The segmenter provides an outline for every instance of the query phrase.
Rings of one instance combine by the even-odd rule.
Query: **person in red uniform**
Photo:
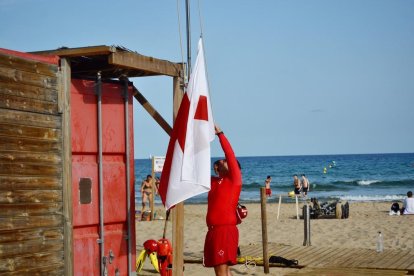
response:
[[[237,226],[236,209],[240,194],[242,185],[242,177],[240,167],[230,144],[220,128],[216,126],[215,129],[216,134],[219,138],[221,146],[225,154],[225,159],[219,160],[214,163],[214,170],[217,176],[212,176],[211,181],[211,189],[208,194],[208,206],[206,220],[208,228],[205,241],[204,250],[204,265],[207,267],[214,267],[215,275],[232,275],[229,266],[237,264],[237,253],[239,234]]]

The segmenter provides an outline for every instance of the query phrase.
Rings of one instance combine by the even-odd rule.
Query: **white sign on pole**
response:
[[[160,173],[162,172],[165,160],[165,157],[155,156],[153,158],[153,171],[156,173]]]

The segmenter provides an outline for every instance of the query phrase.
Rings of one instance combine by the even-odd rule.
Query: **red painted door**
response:
[[[127,209],[126,166],[126,141],[125,108],[122,83],[112,82],[102,84],[102,99],[101,103],[102,117],[102,192],[103,198],[102,207],[104,228],[103,237],[100,237],[100,202],[99,179],[98,128],[98,108],[95,81],[73,79],[71,89],[72,172],[73,212],[74,260],[74,267],[75,275],[99,275],[101,271],[101,261],[106,260],[104,268],[109,275],[127,275],[128,245],[127,235],[128,237],[127,216],[130,215],[131,263],[130,271],[134,271],[135,261],[134,172],[133,152],[133,125],[132,92],[131,85],[128,89],[129,141],[130,193],[129,197],[131,206],[129,215]],[[101,256],[100,243],[103,239],[103,256]]]

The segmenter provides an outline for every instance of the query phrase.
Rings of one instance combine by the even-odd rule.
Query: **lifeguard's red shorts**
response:
[[[210,226],[206,236],[204,248],[204,266],[208,267],[212,267],[223,264],[233,265],[237,264],[237,250],[239,238],[239,234],[238,229],[235,225],[219,225],[217,226]]]
[[[271,189],[267,188],[266,189],[266,194],[267,196],[271,196],[271,192],[272,193]]]

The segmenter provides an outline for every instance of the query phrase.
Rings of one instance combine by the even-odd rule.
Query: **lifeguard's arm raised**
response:
[[[221,145],[225,155],[228,167],[229,173],[229,175],[235,185],[241,185],[241,173],[240,168],[239,166],[233,150],[229,142],[221,129],[217,126],[215,126],[215,130],[217,135],[218,135],[220,142]]]

